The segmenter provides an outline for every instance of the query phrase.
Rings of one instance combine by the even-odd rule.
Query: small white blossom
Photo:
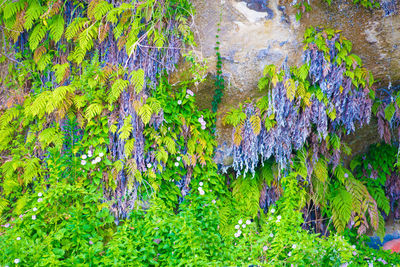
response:
[[[179,100],[177,101],[178,105],[181,105],[183,103],[181,102],[183,101]]]
[[[239,236],[240,236],[242,232],[240,231],[242,230],[238,230],[238,232],[237,232]]]
[[[280,221],[281,220],[276,220],[276,223],[279,223]]]
[[[192,91],[188,89],[186,92],[188,95],[193,96],[194,96],[194,95],[193,91]]]
[[[250,220],[246,220],[246,224],[250,225],[251,223],[251,221]]]
[[[297,246],[295,245],[297,244],[293,244],[292,247],[294,249],[296,249]]]
[[[43,200],[44,199],[40,198],[36,201],[40,202],[43,201]]]
[[[281,219],[281,215],[278,215],[277,218],[277,220],[280,220]]]
[[[189,97],[189,95],[186,95],[185,98],[188,99]]]
[[[238,233],[235,233],[234,235],[236,238],[239,237]]]
[[[200,191],[202,191],[203,190],[201,186],[199,186],[198,189]]]
[[[88,154],[88,157],[92,157],[92,151],[90,149],[87,154]]]
[[[21,237],[17,237],[16,240],[19,240],[17,241],[21,240]]]
[[[238,222],[239,225],[240,223],[240,226],[243,222],[241,218]]]
[[[39,191],[38,196],[41,197],[42,195],[41,191],[40,193]]]
[[[200,195],[204,195],[206,193],[202,190],[198,193],[200,193]]]
[[[201,123],[204,121],[203,117],[201,117],[203,116],[199,117],[198,122]]]
[[[96,157],[96,161],[99,162],[101,161],[101,158],[100,157]]]
[[[275,209],[273,207],[271,210],[272,215],[275,211]]]
[[[81,157],[84,161],[87,157],[84,153]]]
[[[151,168],[152,166],[151,162],[150,164],[149,162],[147,165],[147,168]]]
[[[34,212],[38,210],[37,209],[35,206],[33,209]]]
[[[179,155],[177,158],[177,161],[180,161],[181,159],[181,157]]]
[[[244,224],[243,223],[242,228],[246,228],[246,224]]]
[[[95,159],[91,161],[91,162],[94,166],[97,162]]]
[[[352,248],[355,249],[357,247],[354,245],[352,245]]]
[[[203,182],[200,182],[199,185],[202,186],[203,186]]]
[[[85,160],[81,160],[81,165],[85,165],[86,163],[86,161]]]
[[[264,246],[263,249],[264,252],[268,250],[268,246]]]
[[[235,229],[240,229],[240,225],[235,225]]]
[[[19,260],[18,258],[14,260],[14,263],[17,264],[20,262],[20,258]]]
[[[36,215],[32,215],[32,220],[36,220]]]
[[[11,225],[8,223],[3,226],[6,228],[7,228]]]
[[[216,204],[216,200],[214,198],[212,201],[213,204]]]
[[[289,252],[288,254],[289,258],[292,254],[292,252]]]
[[[206,128],[206,126],[202,125],[201,128],[203,130],[207,129]]]
[[[273,233],[272,233],[269,235],[272,239],[274,237]]]
[[[179,166],[179,162],[175,162],[176,163],[174,164],[177,168]]]
[[[99,155],[99,157],[103,157],[104,155],[104,153],[100,152]]]

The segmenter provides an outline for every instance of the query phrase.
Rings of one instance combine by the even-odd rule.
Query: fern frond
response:
[[[7,1],[7,3],[5,3],[5,6],[3,12],[5,21],[11,18],[23,9],[25,5],[26,1]]]
[[[142,120],[145,125],[147,125],[150,121],[151,117],[153,113],[153,111],[149,104],[145,104],[141,107],[140,108],[138,114]]]
[[[131,122],[132,118],[133,117],[129,116],[124,119],[124,123],[123,125],[118,132],[119,133],[119,137],[121,140],[125,140],[129,138],[133,129],[132,123]]]
[[[37,65],[38,70],[41,71],[45,70],[45,69],[51,62],[52,56],[50,54],[46,54],[42,56],[39,61]]]
[[[342,232],[345,228],[351,217],[352,207],[352,195],[343,188],[339,188],[341,189],[337,189],[331,203],[332,217],[333,222],[335,227],[338,232]]]
[[[77,36],[84,29],[85,25],[88,21],[88,19],[86,18],[78,17],[73,20],[72,23],[70,23],[65,32],[65,36],[67,40],[70,40]]]
[[[1,216],[3,212],[8,208],[9,202],[7,199],[0,197],[0,214]]]
[[[38,24],[33,30],[30,35],[29,38],[29,45],[31,50],[34,51],[38,46],[45,36],[47,31],[47,27],[46,26],[42,24]]]
[[[260,133],[261,129],[261,121],[260,117],[256,115],[252,115],[249,120],[252,126],[253,131],[256,136]]]
[[[63,142],[64,137],[62,133],[57,129],[53,127],[45,129],[39,134],[39,141],[41,145],[42,149],[44,149],[50,145],[51,144],[53,144],[57,149],[61,149]]]
[[[124,146],[124,152],[125,156],[131,155],[133,151],[135,142],[135,140],[136,139],[132,138],[128,140],[127,140]]]
[[[70,66],[68,62],[67,62],[63,64],[58,64],[53,66],[53,71],[55,72],[56,82],[60,84],[62,84],[62,81],[64,81],[69,77],[66,77],[69,73],[68,69],[69,71]]]
[[[104,107],[101,103],[92,103],[86,108],[85,113],[86,120],[89,121],[93,119],[96,116],[100,115]]]
[[[144,84],[145,74],[143,69],[139,69],[135,71],[132,71],[130,75],[130,80],[134,87],[137,94],[141,92],[143,90]]]
[[[113,84],[111,87],[111,90],[109,95],[108,98],[109,103],[113,103],[115,101],[119,98],[121,93],[128,87],[129,83],[127,80],[119,79],[117,79]]]
[[[40,160],[37,158],[33,158],[29,160],[25,166],[24,171],[23,178],[25,186],[33,181],[33,179],[38,177],[40,170]]]
[[[21,113],[19,109],[15,107],[14,107],[7,109],[2,115],[0,118],[0,129],[5,129],[3,128],[9,127],[10,122],[17,118],[20,114]]]
[[[314,166],[313,172],[317,179],[319,179],[324,184],[328,177],[328,166],[326,160],[325,160],[321,157],[320,157]]]
[[[109,3],[106,1],[102,0],[95,6],[94,11],[94,18],[98,21],[102,19],[109,11],[113,9],[113,5]]]
[[[162,143],[166,146],[167,150],[170,154],[175,154],[176,152],[176,146],[175,142],[170,136],[166,136],[165,138],[164,136]]]
[[[57,43],[61,38],[64,32],[64,23],[65,25],[64,19],[62,15],[58,15],[53,18],[52,22],[49,27],[50,29],[50,37]]]

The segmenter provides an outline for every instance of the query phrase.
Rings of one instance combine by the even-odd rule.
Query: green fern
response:
[[[139,69],[135,71],[132,71],[130,75],[130,80],[134,87],[137,94],[141,92],[143,90],[144,84],[145,74],[143,69]]]
[[[138,114],[142,120],[145,125],[146,125],[150,122],[153,111],[150,105],[146,104],[145,104],[141,107],[140,108]]]
[[[30,3],[25,13],[25,21],[24,26],[26,30],[30,30],[34,25],[34,22],[39,18],[43,11],[43,10],[39,2],[40,1],[30,1]]]
[[[38,46],[45,36],[47,31],[47,27],[46,26],[42,24],[37,24],[31,33],[29,37],[29,45],[31,50],[34,51]]]
[[[111,90],[109,95],[108,98],[109,103],[113,103],[114,102],[119,98],[121,93],[128,87],[129,83],[127,80],[119,79],[117,79],[113,84],[111,87]]]
[[[344,231],[345,228],[351,217],[353,199],[352,201],[352,195],[343,188],[339,188],[341,189],[336,190],[331,203],[332,217],[333,222],[336,229],[339,233]]]
[[[57,43],[61,38],[64,32],[64,23],[65,25],[64,19],[62,15],[56,15],[52,20],[49,27],[50,29],[50,37]]]
[[[119,138],[122,140],[124,140],[128,139],[131,134],[133,127],[131,121],[132,121],[132,117],[130,115],[124,119],[124,123],[123,125],[118,132],[119,134]]]

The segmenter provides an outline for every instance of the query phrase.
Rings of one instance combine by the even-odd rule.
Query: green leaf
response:
[[[384,111],[385,115],[385,119],[389,121],[391,121],[392,118],[396,110],[395,105],[394,107],[394,103],[390,103],[385,109]]]

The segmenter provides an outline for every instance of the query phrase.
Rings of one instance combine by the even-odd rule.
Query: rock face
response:
[[[382,9],[370,11],[361,6],[356,6],[350,1],[332,1],[339,4],[330,6],[321,0],[311,2],[312,11],[305,14],[299,23],[295,18],[296,11],[287,1],[279,0],[247,0],[243,1],[229,0],[193,0],[196,10],[193,29],[198,43],[197,52],[204,58],[208,59],[211,74],[216,74],[215,53],[216,35],[219,34],[220,50],[223,61],[222,71],[226,82],[226,86],[223,98],[219,108],[217,123],[217,132],[221,149],[221,155],[230,153],[223,147],[229,147],[232,129],[223,125],[221,119],[229,109],[248,99],[253,99],[259,96],[257,83],[265,66],[269,64],[281,65],[287,57],[289,65],[299,65],[302,61],[302,40],[305,29],[311,26],[317,26],[328,27],[342,30],[343,35],[353,43],[353,52],[361,57],[366,68],[372,71],[379,87],[398,84],[400,77],[400,17],[395,11],[400,9],[395,5],[395,0],[383,2]],[[200,88],[197,93],[198,99],[210,98],[214,90],[210,82],[207,86]],[[372,125],[362,134],[368,136],[372,135],[368,142],[377,142],[376,128]],[[350,139],[348,143],[357,145],[352,146],[354,153],[368,146],[363,139],[361,143]],[[217,32],[219,21],[221,32]],[[225,157],[224,161],[230,162]]]

